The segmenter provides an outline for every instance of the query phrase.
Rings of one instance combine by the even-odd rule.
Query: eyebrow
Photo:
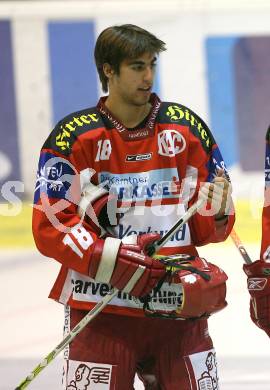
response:
[[[131,61],[130,60],[129,65],[145,65],[146,62],[141,60],[133,60],[135,61]],[[151,64],[155,63],[157,61],[157,57],[155,57],[151,60]]]

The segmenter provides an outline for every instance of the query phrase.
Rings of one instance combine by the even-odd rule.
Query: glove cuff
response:
[[[258,260],[254,262],[253,262],[250,264],[245,264],[243,265],[243,269],[247,276],[250,277],[261,277],[261,276],[265,277],[270,275],[270,263],[266,262],[262,260]]]
[[[116,238],[108,237],[104,240],[97,240],[94,247],[90,263],[89,272],[89,276],[93,278],[98,282],[105,283],[109,284],[114,270],[118,252],[121,244],[121,240]]]
[[[85,216],[87,209],[88,208],[90,204],[94,204],[95,203],[102,198],[107,199],[107,197],[103,195],[108,195],[108,192],[102,187],[96,186],[90,182],[85,188],[82,196],[78,206],[78,212],[80,216]],[[97,207],[95,211],[100,211],[103,206],[104,206],[105,202],[105,201],[98,207]]]

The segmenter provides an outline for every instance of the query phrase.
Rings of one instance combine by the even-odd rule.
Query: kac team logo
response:
[[[186,143],[185,139],[182,134],[181,134],[177,131],[172,129],[165,130],[158,134],[158,154],[163,155],[161,156],[173,157],[178,154],[184,151],[186,147]]]

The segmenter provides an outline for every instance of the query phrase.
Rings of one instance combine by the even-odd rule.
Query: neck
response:
[[[137,126],[149,113],[151,109],[151,103],[147,102],[146,104],[138,106],[129,103],[118,98],[118,99],[115,98],[110,94],[106,100],[105,105],[109,110],[115,117],[119,121],[127,128],[133,128]]]

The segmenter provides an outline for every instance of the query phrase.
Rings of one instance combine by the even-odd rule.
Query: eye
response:
[[[137,65],[133,65],[132,68],[133,70],[138,71],[142,71],[144,68],[144,66],[139,64]]]

